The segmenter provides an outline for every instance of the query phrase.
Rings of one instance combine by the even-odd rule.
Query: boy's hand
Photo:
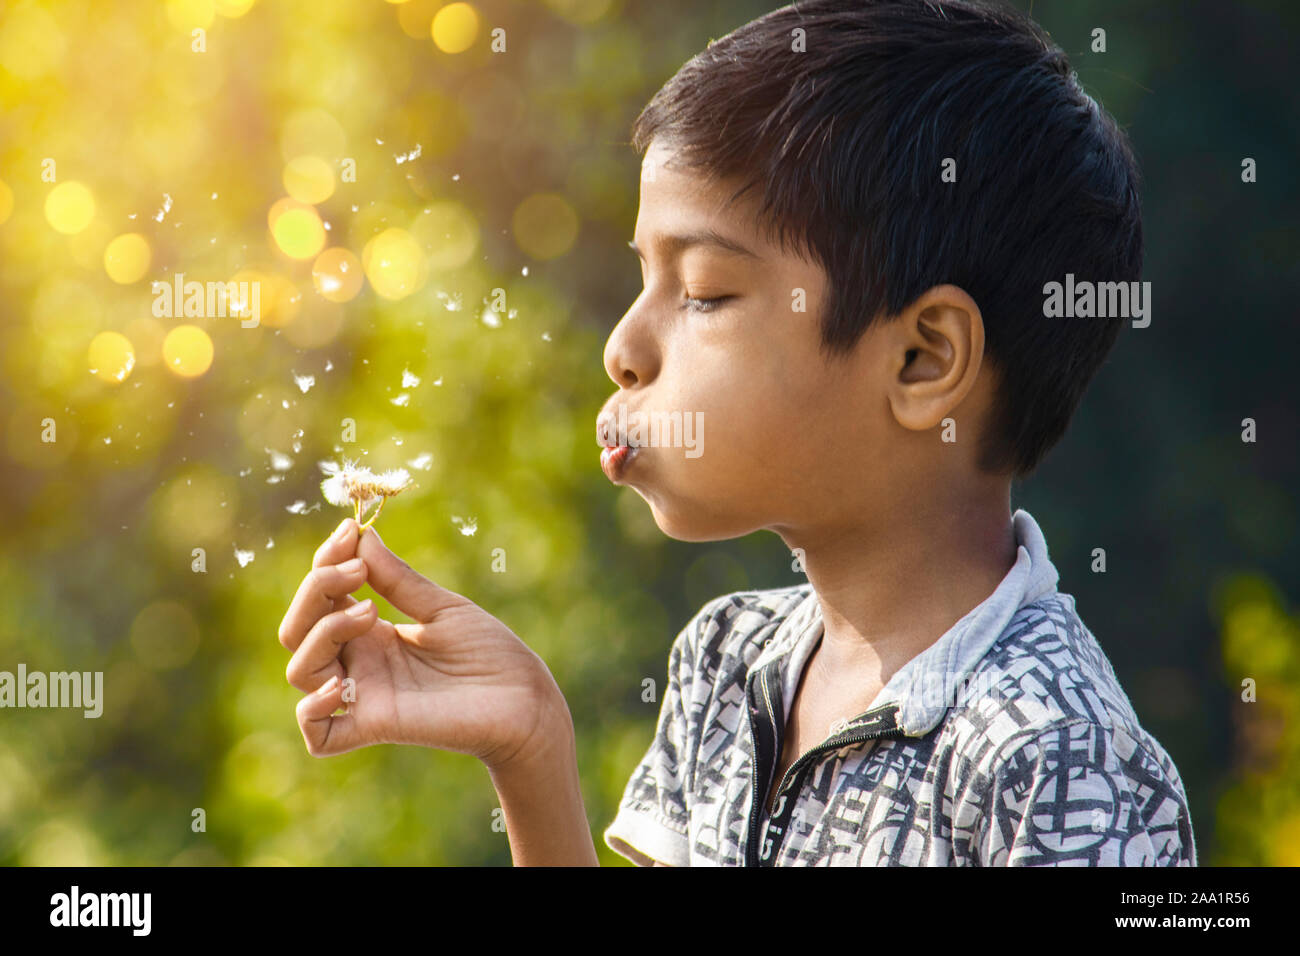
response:
[[[290,685],[310,693],[297,704],[297,718],[310,754],[326,757],[376,743],[416,744],[474,755],[494,771],[520,764],[554,744],[553,738],[571,724],[565,702],[545,663],[504,624],[468,600],[424,578],[389,550],[372,527],[358,535],[358,524],[349,517],[319,549],[280,626],[279,641],[293,653],[285,674]],[[372,601],[357,602],[350,594],[366,583],[415,623],[391,623],[379,618]],[[346,703],[344,677],[352,681]],[[346,705],[346,715],[330,716]]]

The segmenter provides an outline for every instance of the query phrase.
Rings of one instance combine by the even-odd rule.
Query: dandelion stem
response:
[[[362,531],[373,524],[382,510],[383,506],[387,499],[387,496],[382,496],[377,507],[375,509],[369,518],[360,526]]]

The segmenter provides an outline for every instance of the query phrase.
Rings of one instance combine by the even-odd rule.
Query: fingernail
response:
[[[363,566],[363,561],[358,557],[342,563],[338,566],[340,571],[344,573],[353,573],[360,570]]]
[[[349,608],[346,613],[351,616],[356,617],[362,617],[369,612],[373,602],[369,599],[365,599]]]
[[[321,696],[326,696],[334,690],[339,683],[339,678],[337,674],[318,689],[317,693]]]
[[[346,530],[348,529],[350,520],[345,518],[335,530],[330,539],[338,539],[342,538]]]

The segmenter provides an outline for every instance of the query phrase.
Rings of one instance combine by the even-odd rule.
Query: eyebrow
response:
[[[761,257],[745,246],[709,228],[705,228],[687,233],[667,235],[660,238],[658,246],[670,255],[676,255],[690,247],[700,245],[716,247],[733,254],[761,262]],[[634,240],[630,240],[627,246],[642,259],[646,258]]]

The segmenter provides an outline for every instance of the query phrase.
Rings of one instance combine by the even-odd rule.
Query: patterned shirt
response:
[[[668,680],[653,741],[628,783],[615,819],[603,835],[609,848],[643,866],[658,861],[673,866],[883,866],[1195,866],[1196,852],[1185,789],[1171,757],[1141,725],[1104,652],[1076,614],[1074,597],[1060,592],[1041,530],[1028,512],[1016,511],[1017,561],[991,595],[894,674],[866,712],[846,723],[792,764],[768,814],[789,708],[805,666],[823,635],[820,606],[810,584],[727,594],[708,603],[677,636],[670,652]]]

